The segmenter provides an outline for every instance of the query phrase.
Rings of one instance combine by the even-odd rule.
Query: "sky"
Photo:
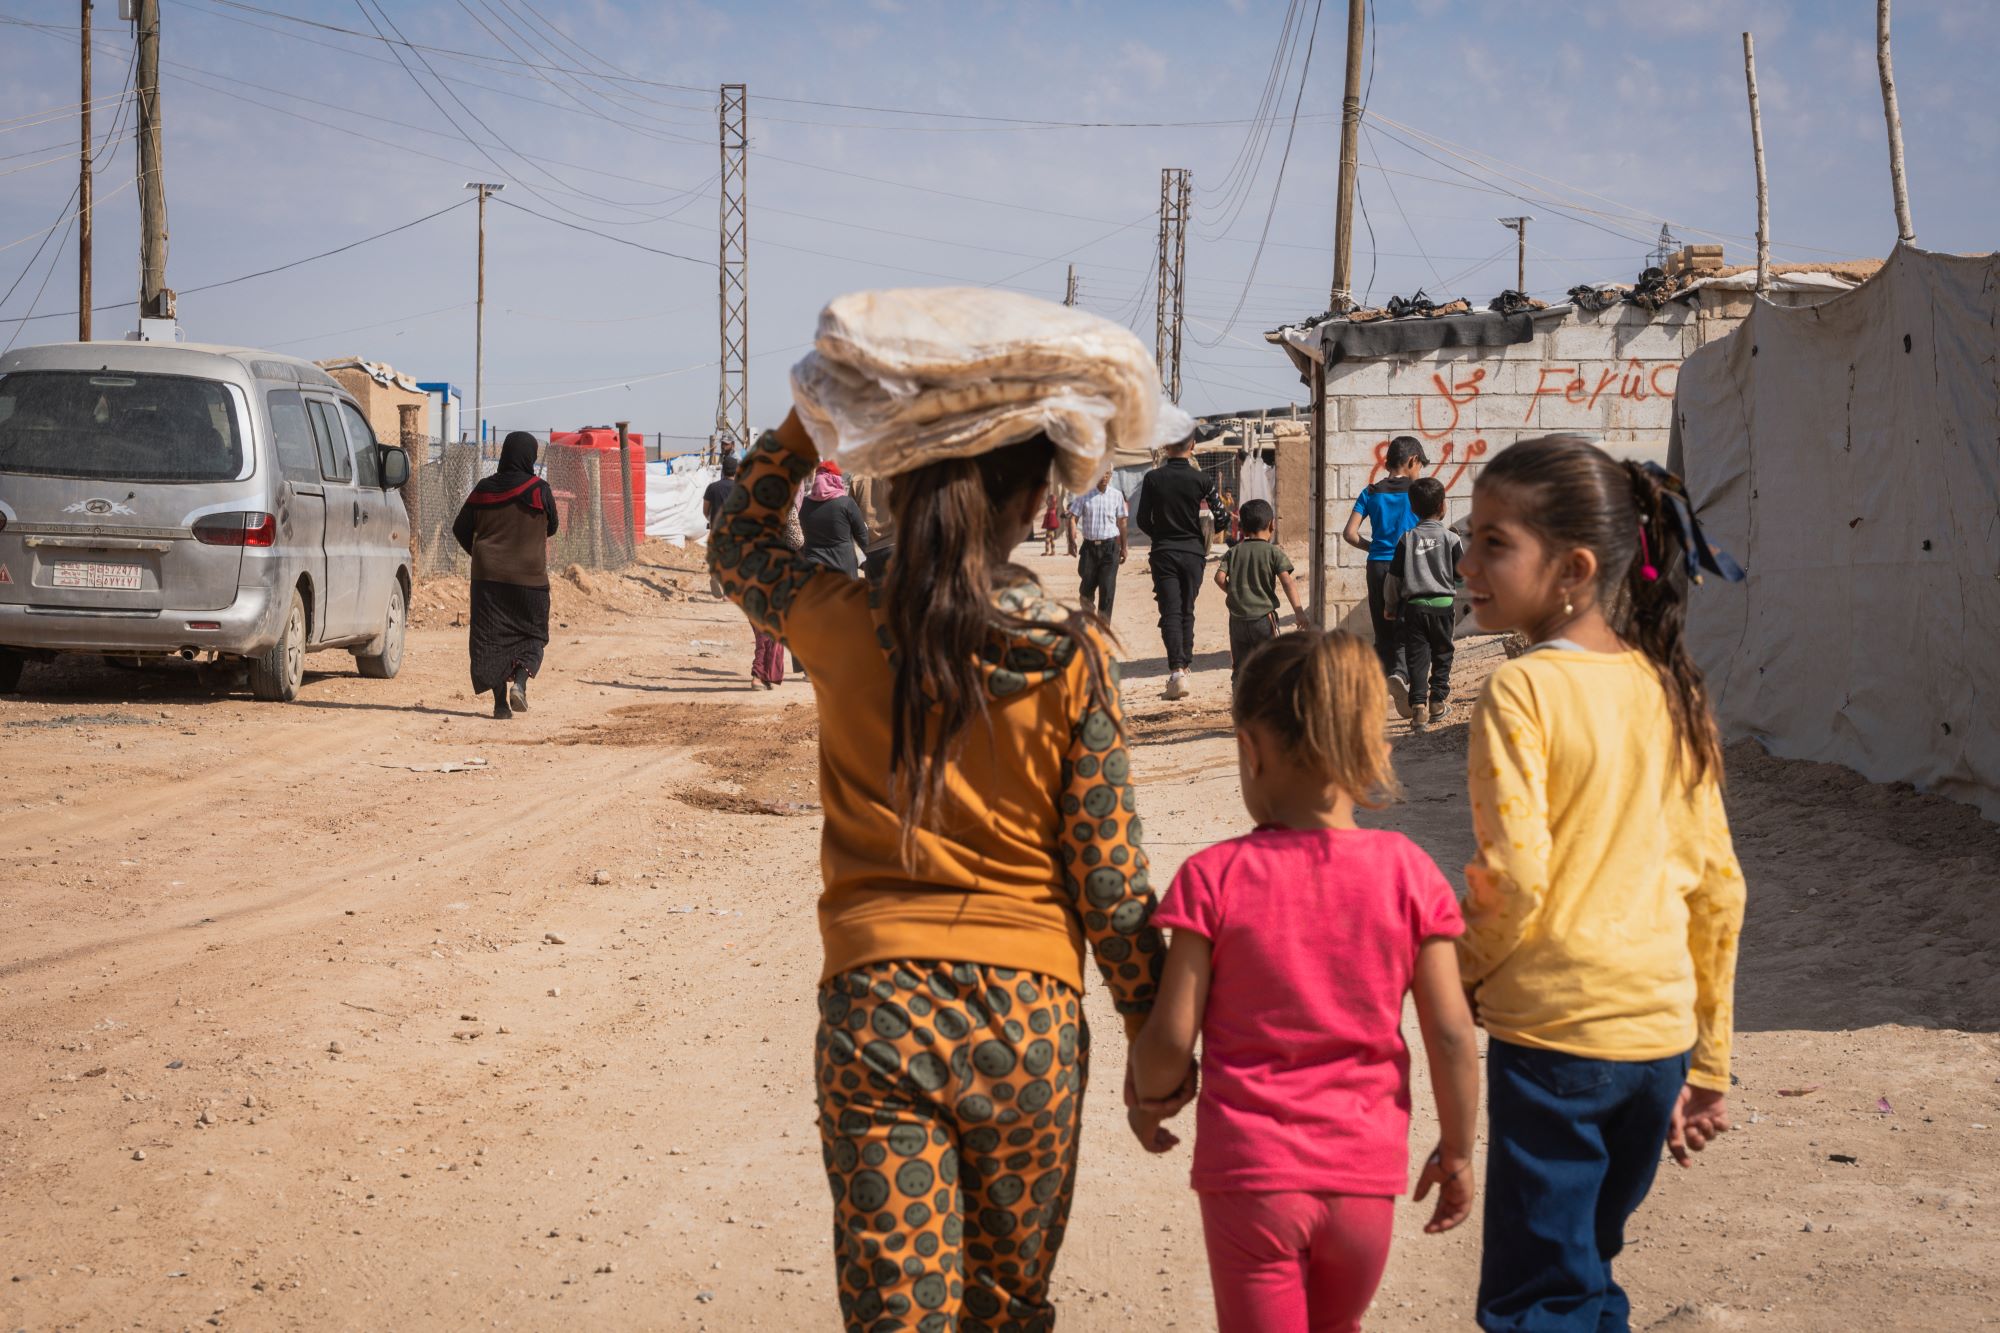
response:
[[[1304,402],[1297,375],[1261,333],[1326,309],[1330,288],[1347,5],[1338,0],[1017,0],[732,0],[162,0],[162,96],[170,244],[168,275],[187,340],[252,345],[317,359],[355,354],[473,397],[476,218],[466,181],[505,183],[487,215],[486,415],[496,429],[563,429],[624,419],[674,450],[699,448],[716,422],[718,83],[749,87],[749,374],[753,429],[774,425],[789,405],[788,375],[829,298],[863,288],[990,284],[1059,300],[1074,262],[1083,306],[1154,339],[1156,230],[1161,167],[1191,171],[1182,405],[1200,414]],[[1514,238],[1495,218],[1528,214],[1527,290],[1553,300],[1577,282],[1632,279],[1667,223],[1684,242],[1722,243],[1730,263],[1754,261],[1755,197],[1740,33],[1755,33],[1776,259],[1803,261],[1883,256],[1897,238],[1869,0],[1372,0],[1354,281],[1373,302],[1417,292],[1483,302],[1514,282]],[[78,0],[0,0],[0,346],[75,338]],[[1990,251],[2000,230],[2000,100],[1991,95],[2000,6],[1988,0],[1895,0],[1895,61],[1916,237],[1932,250]],[[134,329],[136,296],[138,227],[127,81],[134,41],[113,0],[94,6],[97,336]]]

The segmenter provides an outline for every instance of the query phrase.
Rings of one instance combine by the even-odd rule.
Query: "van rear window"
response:
[[[222,382],[192,377],[116,371],[64,371],[28,370],[0,376],[0,473],[81,479],[160,482],[206,482],[236,479],[244,472],[245,445],[229,390]]]

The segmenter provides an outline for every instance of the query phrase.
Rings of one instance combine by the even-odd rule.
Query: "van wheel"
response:
[[[358,670],[362,676],[379,679],[393,678],[398,674],[403,653],[407,617],[404,592],[399,581],[392,587],[386,611],[384,629],[379,639],[371,647],[379,646],[379,653],[359,652],[355,654]]]
[[[306,619],[303,600],[297,590],[293,590],[283,631],[278,641],[266,652],[250,660],[250,683],[254,697],[260,700],[286,702],[295,700],[302,680],[306,633]]]
[[[0,649],[0,694],[17,693],[25,662],[25,657],[10,650]]]

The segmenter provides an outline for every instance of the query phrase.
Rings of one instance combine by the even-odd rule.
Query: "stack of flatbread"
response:
[[[813,351],[792,369],[792,389],[800,418],[821,452],[855,475],[892,476],[942,459],[975,456],[1044,432],[1058,447],[1058,469],[1065,485],[1080,492],[1094,483],[1115,452],[1144,452],[1187,436],[1194,423],[1162,398],[1155,360],[1129,330],[1106,319],[1044,300],[977,287],[855,292],[834,300],[821,314]]]

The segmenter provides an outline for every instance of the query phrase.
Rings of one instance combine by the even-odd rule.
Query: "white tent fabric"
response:
[[[1960,257],[1903,248],[1867,283],[1815,307],[1785,308],[1760,302],[1738,331],[1690,356],[1678,377],[1672,453],[1712,542],[1738,556],[1750,573],[1741,586],[1710,579],[1692,595],[1689,636],[1729,738],[1755,737],[1780,756],[1840,763],[1875,781],[1901,781],[1973,804],[2000,820],[2000,368],[2000,255]]]
[[[699,455],[685,455],[672,459],[647,464],[645,533],[649,537],[666,539],[679,546],[689,537],[706,538],[707,525],[701,511],[701,497],[707,486],[720,477],[720,469],[713,464],[702,465]]]

